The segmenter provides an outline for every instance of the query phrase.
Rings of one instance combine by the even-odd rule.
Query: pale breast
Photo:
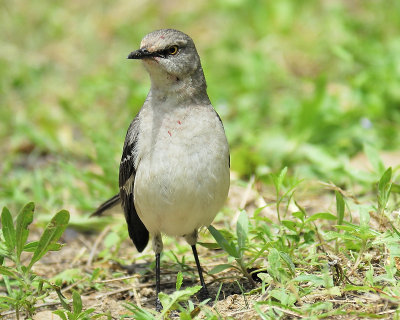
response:
[[[139,146],[137,169],[134,189],[135,195],[135,205],[140,217],[150,232],[161,232],[171,235],[184,235],[190,233],[201,226],[210,224],[225,201],[229,187],[229,149],[222,126],[215,112],[210,108],[202,107],[191,109],[189,114],[188,109],[178,109],[158,117],[152,117],[152,122],[145,122],[149,125],[141,128],[140,133],[139,143],[143,143],[143,148]]]

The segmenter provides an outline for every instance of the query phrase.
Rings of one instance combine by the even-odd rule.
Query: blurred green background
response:
[[[40,1],[2,0],[0,7],[0,206],[7,205],[12,211],[28,201],[35,201],[43,214],[64,208],[76,213],[88,213],[97,205],[117,191],[118,165],[126,129],[145,99],[149,86],[149,78],[140,63],[125,59],[131,50],[137,49],[144,35],[158,28],[176,28],[188,34],[194,39],[202,60],[211,100],[224,122],[231,148],[231,168],[244,180],[254,173],[257,178],[268,183],[267,175],[287,165],[292,175],[302,179],[319,179],[346,186],[371,183],[371,171],[367,173],[352,166],[350,160],[365,149],[395,151],[399,149],[400,91],[400,0],[386,0],[299,1],[293,0],[267,1],[222,0],[206,2],[101,0],[75,1]]]

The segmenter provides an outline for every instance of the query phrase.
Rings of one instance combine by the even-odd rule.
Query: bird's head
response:
[[[130,53],[127,59],[141,59],[150,75],[153,84],[158,85],[185,82],[194,78],[204,78],[199,57],[192,39],[184,33],[173,29],[162,29],[150,33],[143,38],[139,49]]]

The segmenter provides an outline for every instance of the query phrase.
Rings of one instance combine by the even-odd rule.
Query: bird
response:
[[[220,117],[213,107],[208,96],[206,82],[200,59],[193,41],[186,33],[173,29],[160,29],[147,34],[142,40],[139,49],[130,53],[128,59],[141,60],[150,78],[150,89],[142,107],[129,126],[124,143],[119,169],[119,193],[99,206],[93,215],[98,215],[121,203],[124,212],[130,238],[139,252],[143,251],[147,245],[151,235],[156,264],[156,310],[160,311],[162,306],[158,296],[160,292],[160,255],[163,249],[162,236],[183,237],[192,249],[201,285],[199,295],[202,300],[209,298],[209,293],[205,282],[196,247],[199,229],[210,225],[226,201],[230,184],[230,156],[228,143],[223,124]]]

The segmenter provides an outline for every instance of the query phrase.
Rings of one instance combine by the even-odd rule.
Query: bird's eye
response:
[[[168,54],[173,55],[177,54],[178,50],[178,46],[175,45],[170,47],[167,49]]]

